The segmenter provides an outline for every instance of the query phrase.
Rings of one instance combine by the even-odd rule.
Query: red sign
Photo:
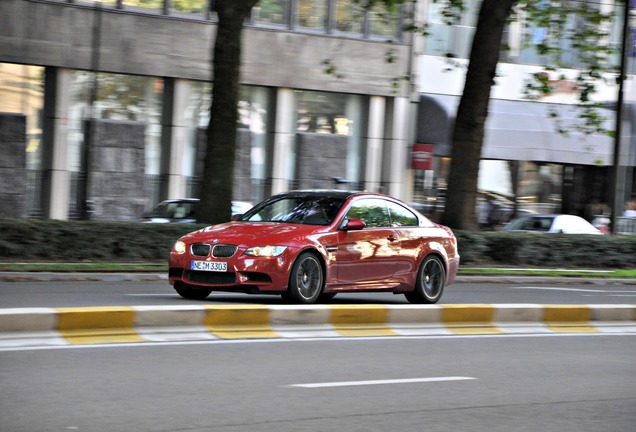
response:
[[[433,170],[433,144],[423,144],[417,143],[412,145],[411,160],[411,168],[417,170]]]

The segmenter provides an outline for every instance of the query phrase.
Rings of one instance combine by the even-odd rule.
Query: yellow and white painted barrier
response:
[[[170,306],[128,306],[65,308],[26,308],[0,309],[0,347],[85,344],[209,340],[222,339],[350,337],[502,334],[569,333],[607,333],[636,332],[636,305],[559,305],[509,304],[405,305],[196,305]]]

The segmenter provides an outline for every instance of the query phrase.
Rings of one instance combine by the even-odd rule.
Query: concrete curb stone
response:
[[[26,308],[0,309],[0,349],[7,348],[59,345],[76,345],[240,339],[366,337],[410,336],[530,334],[569,333],[636,333],[636,305],[541,305],[537,304],[411,305],[247,305],[120,306],[68,308]]]

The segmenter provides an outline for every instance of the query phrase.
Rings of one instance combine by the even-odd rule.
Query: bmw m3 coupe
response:
[[[287,192],[272,196],[229,222],[204,228],[181,237],[173,246],[169,259],[169,282],[181,297],[192,299],[204,299],[214,291],[223,291],[280,295],[289,302],[309,304],[328,299],[341,292],[386,291],[404,295],[411,303],[435,303],[439,301],[446,286],[454,281],[460,260],[455,236],[450,228],[434,223],[400,200],[381,194],[335,190],[308,190]]]

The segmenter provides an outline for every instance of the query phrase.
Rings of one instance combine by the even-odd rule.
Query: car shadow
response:
[[[253,304],[276,305],[297,305],[297,304],[283,299],[278,295],[253,295],[213,293],[205,299],[199,300],[190,300],[179,298],[184,301],[189,303],[220,304]],[[388,297],[384,299],[370,298],[366,296],[355,295],[355,296],[339,295],[332,299],[315,303],[328,305],[347,304],[406,304],[408,303],[402,295],[395,295],[394,298]]]

